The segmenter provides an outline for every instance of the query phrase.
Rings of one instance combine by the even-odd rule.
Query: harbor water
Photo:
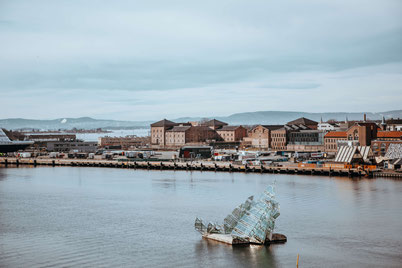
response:
[[[299,267],[402,267],[402,180],[384,179],[351,179],[347,178],[293,175],[229,173],[222,172],[135,170],[106,168],[64,167],[0,167],[0,267],[294,267],[299,253]],[[276,192],[281,214],[276,222],[276,232],[285,234],[288,238],[288,243],[266,246],[232,246],[203,239],[194,229],[195,217],[219,223],[237,206],[252,195],[257,195],[274,181],[276,185]]]

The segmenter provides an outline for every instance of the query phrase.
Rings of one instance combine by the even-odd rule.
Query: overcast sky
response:
[[[142,1],[64,1],[0,0],[0,118],[20,117],[38,119],[89,116],[96,118],[131,120],[149,120],[187,116],[200,116],[227,115],[240,112],[273,110],[314,112],[357,111],[377,112],[402,109],[402,0],[359,0],[313,1],[262,0]]]

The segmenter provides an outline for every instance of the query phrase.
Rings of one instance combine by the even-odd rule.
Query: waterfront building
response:
[[[233,136],[234,141],[238,143],[246,134],[246,129],[238,126],[229,128],[227,123],[215,119],[204,122],[200,124],[193,123],[176,123],[165,119],[152,124],[151,125],[151,146],[159,148],[176,148],[185,145],[193,144],[193,145],[219,141],[225,141],[218,133],[218,129],[227,140],[232,140]]]
[[[75,141],[76,139],[76,134],[66,133],[24,133],[24,139],[33,141],[36,143],[40,142],[55,141]]]
[[[371,144],[371,147],[373,152],[375,156],[385,156],[389,148],[392,144],[402,144],[402,140],[397,141],[387,140],[373,140]]]
[[[76,141],[76,134],[66,133],[53,133],[49,132],[47,133],[44,132],[40,133],[23,133],[23,136],[24,140],[30,140],[34,142],[34,144],[30,146],[30,149],[38,150],[42,151],[43,150],[47,150],[48,148],[48,142],[69,142]]]
[[[78,140],[74,141],[51,141],[47,142],[47,151],[52,152],[71,152],[69,151],[78,152],[88,152],[86,153],[96,152],[98,144],[97,142],[81,141]]]
[[[165,140],[166,140],[165,136],[166,130],[175,126],[180,125],[176,123],[168,120],[167,119],[163,119],[163,120],[151,124],[151,143],[152,145],[161,146],[165,146]]]
[[[208,141],[212,141],[221,140],[221,138],[216,131],[206,126],[174,126],[174,127],[166,131],[166,147],[176,148],[180,147],[184,145],[198,145],[207,143]]]
[[[14,141],[9,138],[3,130],[3,129],[0,128],[0,153],[16,152],[16,151],[25,149],[26,148],[34,143],[33,141]]]
[[[385,161],[384,162],[384,167],[389,169],[393,169],[398,170],[396,169],[401,169],[402,163],[402,142],[395,143],[395,141],[392,142],[394,143],[389,144],[386,153],[384,157]]]
[[[347,139],[347,133],[344,131],[330,131],[332,132],[328,132],[324,137],[324,144],[325,152],[337,152],[340,142],[338,141],[346,141]]]
[[[188,142],[189,136],[190,131],[192,127],[193,126],[174,126],[174,127],[166,131],[166,146],[170,147],[181,146],[185,145],[186,143],[186,138]]]
[[[335,162],[340,163],[348,164],[350,165],[359,164],[357,165],[364,164],[371,164],[374,160],[374,156],[370,147],[371,146],[340,146],[335,158]]]
[[[271,148],[274,150],[281,151],[285,151],[287,150],[287,146],[289,142],[291,133],[309,130],[313,130],[311,128],[306,125],[302,124],[297,124],[299,125],[294,124],[290,125],[291,124],[287,124],[280,128],[272,131],[271,137]],[[317,123],[317,122],[303,118],[301,119],[295,120],[290,122],[290,123],[295,122],[295,123],[300,122],[304,122],[308,123],[312,126],[313,126],[314,131],[318,127],[311,122],[313,122]]]
[[[129,136],[121,137],[108,137],[110,136],[103,137],[99,137],[98,140],[98,145],[100,148],[117,149],[127,150],[131,148],[137,148],[147,146],[150,142],[150,137],[138,137],[134,135],[127,135]]]
[[[289,129],[284,126],[284,127],[274,130],[270,133],[272,133],[271,148],[274,150],[280,151],[281,150],[286,150],[287,146],[288,138],[288,133]]]
[[[371,147],[375,156],[385,156],[386,153],[391,144],[402,144],[402,131],[378,131],[377,135],[377,139],[376,139],[371,142]]]
[[[155,147],[162,147],[162,148],[166,146],[166,131],[173,128],[175,126],[191,126],[191,124],[189,123],[177,123],[164,119],[159,121],[152,124],[151,125],[151,145]]]
[[[216,131],[222,139],[226,142],[232,142],[244,140],[242,139],[247,136],[247,129],[241,126],[229,126],[225,125],[218,129],[216,129]]]
[[[304,130],[294,131],[289,133],[289,139],[287,147],[287,151],[307,152],[311,152],[324,151],[324,137],[326,132],[319,130],[312,130]]]
[[[248,147],[252,147],[262,149],[268,149],[271,147],[272,133],[273,130],[279,129],[283,127],[283,125],[258,125],[254,127],[248,132],[248,136],[243,138],[243,142],[244,146]]]
[[[357,122],[351,127],[346,131],[347,139],[347,141],[353,141],[358,144],[356,145],[363,146],[370,146],[372,140],[376,139],[377,135],[378,128],[377,124],[370,122]]]

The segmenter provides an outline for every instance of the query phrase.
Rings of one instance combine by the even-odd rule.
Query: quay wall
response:
[[[336,176],[359,177],[381,177],[384,173],[384,177],[402,178],[402,174],[394,173],[387,173],[369,170],[363,170],[352,168],[321,167],[319,168],[315,167],[283,166],[274,166],[262,165],[256,166],[214,162],[210,161],[202,162],[172,162],[154,161],[150,162],[146,161],[128,161],[81,159],[62,159],[40,158],[16,158],[6,157],[0,159],[0,165],[6,166],[13,165],[19,166],[22,165],[37,166],[41,165],[52,166],[90,167],[120,168],[135,169],[160,170],[184,170],[215,171],[238,172],[278,173],[283,174],[317,175],[324,176]]]

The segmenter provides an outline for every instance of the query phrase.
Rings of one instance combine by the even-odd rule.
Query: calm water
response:
[[[402,181],[379,179],[375,180],[263,174],[239,174],[204,172],[126,170],[101,168],[38,167],[34,168],[0,168],[0,267],[223,267],[295,267],[296,257],[300,253],[300,267],[402,267]],[[243,202],[248,196],[259,193],[273,180],[277,180],[277,194],[281,207],[281,215],[277,221],[277,231],[288,235],[288,242],[282,245],[260,246],[230,246],[202,239],[193,227],[195,217],[220,222],[236,206]]]

